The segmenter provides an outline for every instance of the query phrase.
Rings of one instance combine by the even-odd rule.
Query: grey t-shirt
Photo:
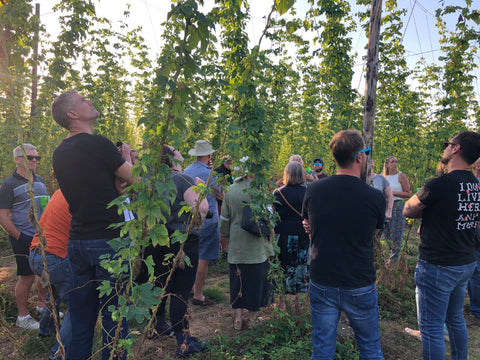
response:
[[[383,194],[384,192],[384,190],[390,185],[388,181],[383,175],[377,174],[371,179],[371,183],[374,188],[381,191]]]
[[[36,226],[28,221],[28,215],[31,205],[31,201],[29,193],[29,185],[28,180],[24,178],[15,171],[11,176],[4,181],[0,188],[0,209],[10,209],[12,214],[12,221],[20,232],[26,235],[33,237],[36,231]],[[42,212],[42,198],[48,200],[48,195],[47,190],[42,178],[34,174],[33,191],[39,220]]]

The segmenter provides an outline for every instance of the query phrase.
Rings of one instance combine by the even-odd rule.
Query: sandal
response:
[[[203,301],[198,299],[192,298],[192,301],[191,301],[193,305],[204,306],[208,306],[216,304],[216,301],[205,296]]]
[[[235,330],[239,331],[242,330],[243,324],[243,320],[234,320],[234,326],[233,326]]]

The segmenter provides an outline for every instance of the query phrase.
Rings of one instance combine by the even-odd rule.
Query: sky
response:
[[[440,64],[437,57],[441,55],[438,32],[435,26],[435,11],[441,1],[449,5],[463,5],[465,0],[397,0],[398,6],[407,9],[407,13],[404,18],[404,25],[402,31],[407,60],[410,68],[423,56],[428,63]],[[123,13],[127,8],[127,3],[133,4],[129,7],[130,15],[127,22],[133,27],[142,26],[147,45],[151,50],[152,58],[160,52],[161,46],[160,40],[161,30],[161,23],[165,21],[170,7],[170,0],[94,0],[98,16],[105,17],[112,21],[114,27],[124,18]],[[273,1],[259,0],[251,0],[251,20],[246,28],[252,43],[257,44],[265,24],[265,19],[269,12]],[[364,69],[367,40],[362,30],[352,35],[352,43],[353,51],[358,54],[355,59],[353,87],[362,93],[364,88]],[[59,32],[58,15],[52,11],[52,7],[58,0],[41,0],[40,20],[46,27],[47,32],[53,36]],[[304,14],[309,7],[308,0],[296,0],[297,15]],[[454,15],[447,25],[447,29],[453,30],[458,15]],[[474,84],[478,100],[480,103],[480,82],[478,78]],[[353,13],[364,8],[355,5],[355,0],[350,0]],[[480,0],[472,0],[472,9],[480,9]],[[212,6],[213,0],[205,0],[206,6]],[[480,78],[480,70],[476,69],[475,75]],[[268,42],[261,45],[268,46]],[[480,57],[477,58],[480,65]]]

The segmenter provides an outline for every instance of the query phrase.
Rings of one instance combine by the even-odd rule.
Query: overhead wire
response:
[[[160,52],[160,44],[158,40],[158,38],[153,21],[151,15],[149,4],[148,5],[147,0],[143,0],[144,3],[147,10],[148,15],[153,32],[157,47]],[[158,10],[160,10],[159,8]]]

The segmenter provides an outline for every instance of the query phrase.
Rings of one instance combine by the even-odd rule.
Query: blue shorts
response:
[[[220,236],[218,222],[214,222],[216,223],[205,224],[201,229],[199,236],[199,260],[216,260],[219,258],[220,248]]]

